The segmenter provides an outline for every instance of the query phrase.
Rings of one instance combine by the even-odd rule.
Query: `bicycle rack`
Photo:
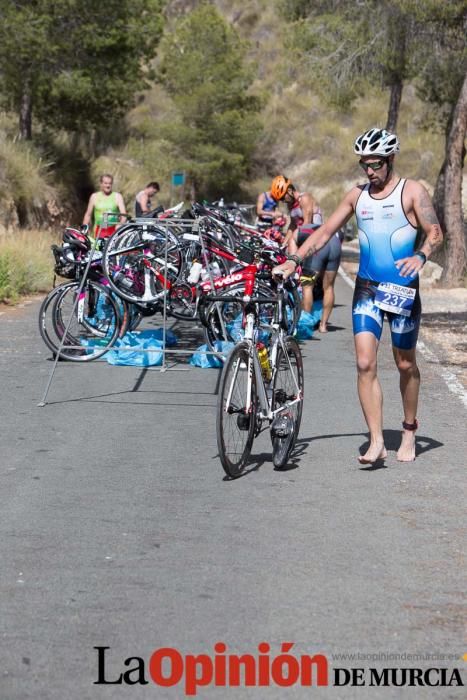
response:
[[[167,367],[167,355],[192,355],[197,349],[185,349],[167,348],[167,294],[164,294],[163,301],[162,324],[162,347],[145,348],[141,346],[134,346],[126,348],[118,348],[118,352],[134,352],[147,353],[157,351],[162,351],[162,365],[151,368],[162,373],[169,371],[189,371],[191,367]],[[41,401],[36,406],[43,407],[47,405],[47,399],[62,349],[70,327],[80,294],[85,284],[101,233],[99,230],[81,280],[68,321],[56,354]],[[144,227],[155,226],[168,228],[174,224],[190,230],[182,235],[186,236],[192,235],[194,240],[200,243],[204,260],[208,259],[203,235],[200,231],[200,220],[184,219],[173,219],[168,220],[136,218],[134,222]],[[212,293],[215,291],[214,279],[209,264],[206,265]],[[225,356],[219,352],[206,350],[205,355],[213,355],[225,361]],[[164,255],[165,270],[167,269],[168,261],[168,239],[166,239]],[[224,339],[228,338],[222,314],[219,314]],[[108,222],[108,217],[113,212],[105,212],[103,218],[103,228],[107,228]],[[75,346],[68,346],[66,346],[73,350]],[[216,302],[217,307],[222,302]],[[79,350],[82,346],[76,346]]]

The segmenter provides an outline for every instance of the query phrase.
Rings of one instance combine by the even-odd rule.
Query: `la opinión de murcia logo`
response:
[[[327,656],[320,653],[312,655],[293,655],[293,642],[282,642],[278,655],[271,654],[271,645],[262,641],[257,647],[257,654],[246,653],[241,655],[228,653],[227,645],[221,641],[214,645],[213,654],[183,654],[177,649],[170,647],[157,648],[146,661],[140,656],[130,656],[123,661],[124,669],[117,675],[111,676],[106,667],[109,646],[94,646],[97,652],[98,672],[94,685],[147,685],[151,682],[158,687],[171,687],[182,685],[186,696],[196,696],[199,689],[206,686],[223,687],[266,687],[270,686],[289,687],[298,685],[303,687],[320,686],[361,686],[396,687],[407,686],[411,687],[464,686],[459,669],[437,668],[333,668],[331,678]]]
[[[214,645],[214,654],[183,655],[176,649],[168,647],[156,649],[150,657],[146,668],[144,659],[136,656],[127,658],[123,663],[129,669],[110,679],[106,671],[106,653],[111,647],[94,647],[98,654],[98,679],[94,684],[109,684],[148,685],[149,679],[156,685],[162,687],[171,687],[183,683],[186,696],[195,696],[199,688],[211,685],[217,687],[267,687],[272,685],[287,687],[295,685],[308,686],[328,686],[328,658],[322,654],[294,656],[291,652],[294,643],[282,643],[279,655],[271,656],[269,643],[263,642],[257,646],[258,654],[227,654],[227,644],[219,642]]]

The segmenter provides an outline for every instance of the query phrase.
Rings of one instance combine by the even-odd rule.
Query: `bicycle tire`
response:
[[[157,264],[164,266],[167,244],[167,270],[164,276],[171,286],[179,279],[183,265],[182,256],[180,252],[178,239],[171,231],[153,227],[149,230],[141,226],[133,226],[116,231],[107,241],[103,256],[103,268],[113,291],[125,300],[135,303],[153,303],[162,297],[165,292],[165,283],[157,279],[151,268],[147,268],[147,264],[156,259]],[[149,282],[149,288],[146,284],[145,270],[150,269]]]
[[[231,478],[238,478],[243,472],[248,462],[255,434],[256,420],[257,395],[255,373],[251,373],[251,409],[248,413],[246,405],[250,358],[248,343],[243,342],[235,346],[227,358],[221,376],[217,407],[216,431],[219,454],[224,471]],[[230,407],[226,411],[226,404],[230,396]]]
[[[65,286],[61,294],[56,297],[52,312],[52,324],[56,338],[55,347],[51,349],[62,359],[77,362],[85,362],[94,360],[105,354],[115,343],[120,334],[121,318],[117,304],[108,288],[88,279],[82,290],[83,298],[78,304],[82,304],[82,313],[75,304],[75,295],[81,285],[78,281]],[[62,343],[67,327],[68,329],[65,339]]]
[[[271,429],[271,437],[273,449],[273,463],[276,468],[282,468],[286,465],[290,455],[295,446],[299,431],[302,417],[304,384],[303,361],[301,352],[297,341],[289,335],[285,340],[286,354],[280,345],[278,349],[274,371],[272,389],[272,411],[297,398],[297,384],[301,395],[301,400],[284,411],[292,420],[292,430],[289,436],[283,437],[274,436]]]
[[[63,293],[64,288],[73,286],[76,282],[64,282],[53,289],[47,294],[41,304],[38,317],[39,332],[43,341],[52,353],[54,358],[60,342],[60,338],[57,339],[56,333],[54,329],[53,318],[53,309],[58,296]]]

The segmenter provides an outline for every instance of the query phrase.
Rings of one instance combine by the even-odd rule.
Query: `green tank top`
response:
[[[116,193],[112,192],[109,196],[101,192],[98,192],[95,201],[93,213],[94,223],[95,226],[102,226],[104,222],[104,213],[109,212],[114,212],[118,215],[119,211],[116,199]],[[113,226],[119,222],[119,216],[114,214],[107,217],[107,225]]]

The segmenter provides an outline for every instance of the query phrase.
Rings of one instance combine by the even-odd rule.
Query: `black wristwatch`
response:
[[[287,261],[290,261],[288,260],[295,262],[297,266],[301,265],[302,263],[302,257],[301,259],[299,255],[293,254],[287,256]]]
[[[417,251],[414,255],[418,257],[422,260],[424,266],[425,262],[426,264],[427,259],[426,255],[421,251]]]

